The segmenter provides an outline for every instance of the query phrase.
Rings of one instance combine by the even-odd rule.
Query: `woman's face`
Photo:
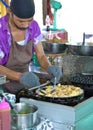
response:
[[[29,26],[33,20],[33,17],[25,19],[20,18],[13,14],[12,15],[12,21],[16,27],[17,28],[21,30],[26,30]]]

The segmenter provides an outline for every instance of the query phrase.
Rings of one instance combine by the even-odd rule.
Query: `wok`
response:
[[[72,44],[73,45],[68,45],[68,47],[71,53],[74,55],[88,56],[93,56],[93,43],[89,41],[90,42],[86,42],[86,39],[88,39],[93,36],[92,34],[85,34],[85,31],[83,34],[83,41],[75,44],[74,45]]]
[[[47,54],[57,54],[64,53],[67,47],[67,45],[62,43],[52,43],[44,42],[42,43],[44,50],[44,52]]]
[[[19,92],[17,96],[18,97],[25,97],[25,96],[29,98],[32,97],[30,98],[34,98],[34,99],[43,101],[56,103],[61,104],[72,106],[75,105],[83,100],[84,96],[84,92],[82,88],[82,93],[79,94],[79,95],[68,97],[48,97],[43,95],[43,96],[38,93],[46,88],[46,85],[51,85],[52,83],[47,82],[49,83],[45,85],[44,83],[44,86],[41,87],[36,89],[37,90],[28,89],[24,89]]]
[[[72,52],[70,53],[74,55],[87,56],[93,56],[93,43],[85,43],[84,46],[82,42],[80,42],[78,43],[72,44],[68,43],[67,45],[69,52]]]
[[[38,92],[42,92],[42,90],[45,90],[45,86],[43,89],[41,88],[37,89],[36,92],[36,93],[38,96],[39,97],[43,100],[46,101],[50,102],[63,104],[66,105],[71,105],[69,106],[75,105],[80,102],[81,102],[84,97],[84,92],[82,89],[82,93],[79,94],[75,96],[61,97],[52,97],[38,94],[40,93]]]

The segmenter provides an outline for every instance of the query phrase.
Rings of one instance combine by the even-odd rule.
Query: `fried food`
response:
[[[39,95],[42,95],[43,96],[43,95],[48,97],[73,97],[73,96],[76,96],[83,93],[83,90],[81,88],[73,85],[61,85],[61,84],[59,84],[56,86],[56,90],[52,94],[51,91],[53,87],[53,85],[48,85],[48,86],[46,86],[45,90],[43,90],[44,91],[44,93],[41,92],[39,92]],[[44,94],[45,93],[45,94]]]

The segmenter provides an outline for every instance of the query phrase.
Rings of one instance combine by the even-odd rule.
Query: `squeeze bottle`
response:
[[[6,102],[4,96],[3,99],[0,103],[0,130],[10,130],[11,129],[10,120],[10,106],[8,102]]]

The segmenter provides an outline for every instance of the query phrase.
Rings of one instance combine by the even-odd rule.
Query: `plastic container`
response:
[[[3,98],[3,99],[0,103],[0,130],[10,130],[11,129],[11,125],[9,124],[11,124],[10,119],[11,119],[10,112],[10,106],[5,100],[5,98]]]

